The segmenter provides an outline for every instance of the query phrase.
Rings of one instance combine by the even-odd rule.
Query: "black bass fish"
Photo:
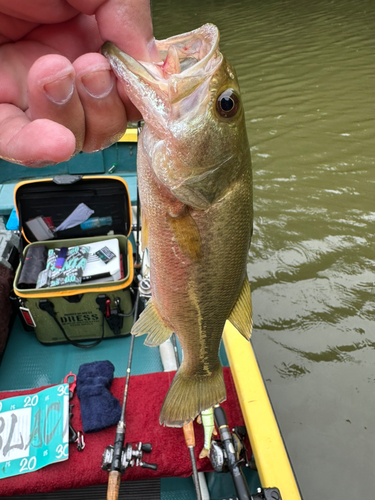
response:
[[[194,418],[201,412],[226,399],[226,392],[218,352],[225,322],[228,318],[246,339],[250,339],[252,323],[250,288],[246,268],[252,230],[252,181],[250,152],[238,82],[234,70],[218,49],[219,32],[216,26],[207,24],[195,31],[156,42],[162,62],[153,64],[138,62],[109,42],[104,43],[102,50],[135,106],[141,111],[145,122],[138,144],[138,178],[142,211],[142,230],[148,241],[152,298],[131,331],[135,335],[148,334],[145,344],[156,347],[176,332],[183,350],[182,363],[173,380],[161,409],[160,423],[179,428]]]

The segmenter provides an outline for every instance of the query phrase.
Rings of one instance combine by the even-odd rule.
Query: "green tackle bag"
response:
[[[14,292],[19,303],[19,310],[28,329],[34,329],[36,337],[41,343],[48,345],[68,342],[80,347],[99,344],[100,340],[128,335],[133,323],[133,307],[134,299],[130,286],[133,281],[133,251],[129,236],[131,232],[131,209],[129,193],[126,183],[120,176],[64,176],[51,179],[44,179],[19,183],[15,188],[15,203],[21,231],[28,245],[24,248],[14,281]],[[51,228],[57,228],[82,202],[93,211],[92,217],[104,219],[104,225],[97,224],[85,229],[79,225],[58,231],[52,229],[53,235],[51,239],[37,241],[34,233],[27,222],[43,219]],[[66,247],[59,279],[49,277],[42,288],[36,288],[35,277],[45,265],[38,262],[39,254],[54,259],[53,269],[56,273],[57,260]],[[92,275],[84,276],[76,270],[80,268],[93,270]],[[30,262],[35,266],[31,268],[34,278],[30,278]],[[119,249],[111,253],[110,248]]]

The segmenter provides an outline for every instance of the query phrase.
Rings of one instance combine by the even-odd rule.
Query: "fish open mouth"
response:
[[[200,28],[191,32],[169,38],[162,41],[156,41],[156,46],[162,59],[162,63],[142,63],[154,77],[159,80],[164,80],[168,85],[169,100],[171,104],[187,96],[215,71],[222,58],[221,54],[218,52],[219,34],[217,27],[211,24],[206,24]]]
[[[165,127],[174,105],[187,98],[209,78],[213,75],[222,60],[222,56],[218,49],[219,39],[219,32],[216,26],[210,24],[206,24],[199,29],[160,41],[155,42],[161,58],[161,62],[151,63],[137,61],[123,52],[110,42],[106,42],[102,48],[102,53],[108,58],[117,77],[122,81],[131,100],[141,112],[146,122],[158,123],[162,126],[155,126],[161,130]]]

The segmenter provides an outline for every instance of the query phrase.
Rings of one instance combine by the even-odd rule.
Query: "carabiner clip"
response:
[[[83,432],[79,431],[77,433],[77,437],[76,441],[75,441],[77,445],[77,449],[79,452],[84,450],[85,446],[85,444]]]
[[[74,394],[74,391],[76,387],[76,375],[71,372],[64,378],[64,383],[70,384],[69,385],[69,399],[72,399]],[[73,377],[73,381],[69,382],[69,378],[72,377]]]

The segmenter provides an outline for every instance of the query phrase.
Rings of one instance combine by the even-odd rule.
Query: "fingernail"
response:
[[[69,100],[73,93],[74,89],[74,83],[72,74],[66,76],[44,85],[44,90],[48,98],[53,102],[57,104],[63,104]]]
[[[93,97],[98,98],[102,98],[107,96],[113,88],[114,80],[113,74],[108,70],[98,70],[82,76],[81,80],[87,92]]]

